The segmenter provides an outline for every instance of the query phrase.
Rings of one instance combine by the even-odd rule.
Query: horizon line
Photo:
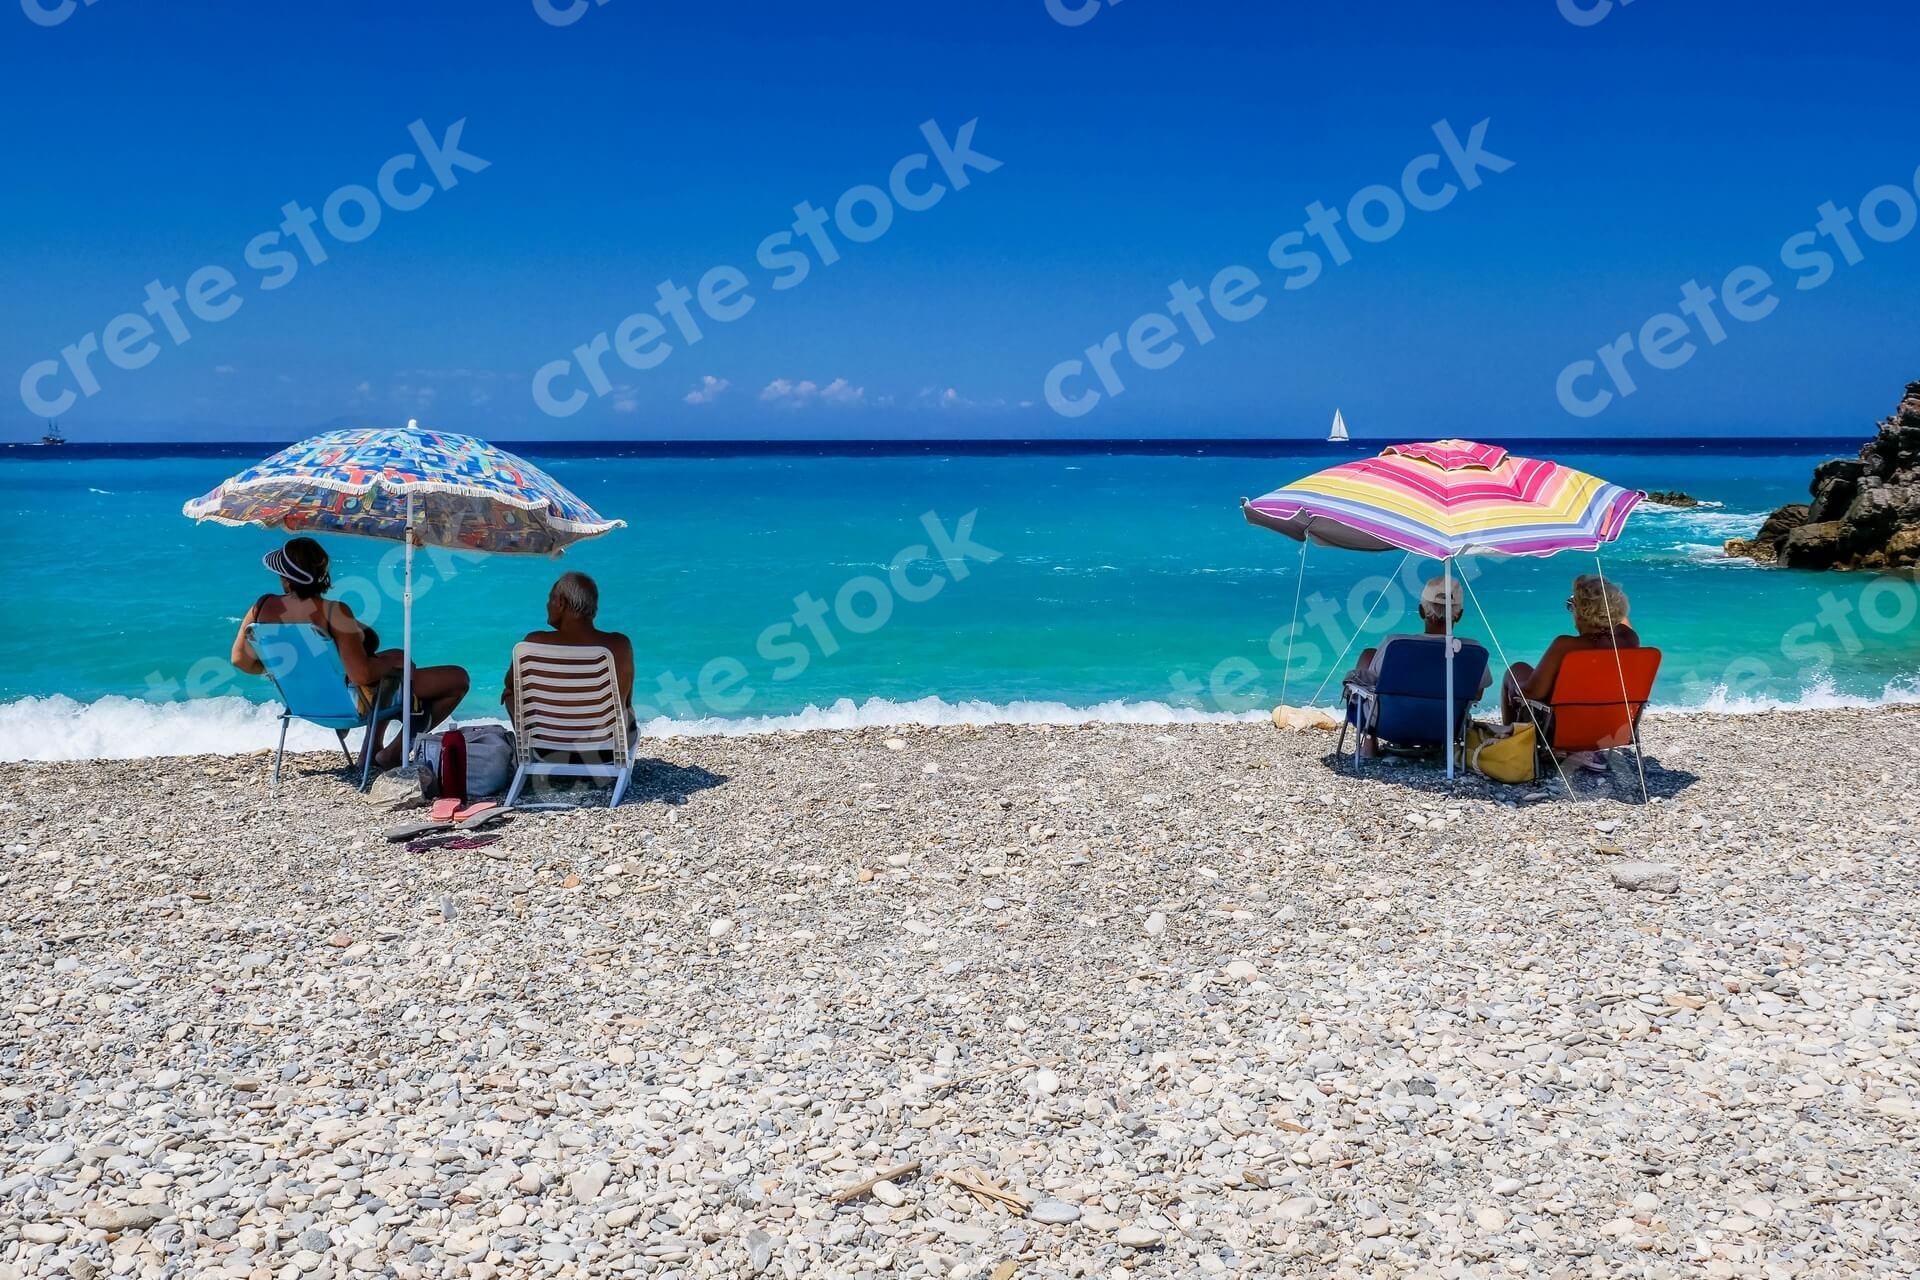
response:
[[[1098,454],[1273,456],[1313,452],[1360,457],[1411,437],[1354,437],[1340,443],[1313,436],[1259,437],[1091,436],[1083,437],[952,437],[948,438],[832,437],[813,439],[641,439],[637,438],[489,440],[494,446],[517,453],[580,456],[597,453],[690,457],[825,455],[911,456],[947,453],[989,456],[1029,453],[1048,455]],[[1545,451],[1666,454],[1718,449],[1752,452],[1855,452],[1872,436],[1763,434],[1682,436],[1481,436],[1482,441]],[[298,443],[298,439],[162,440],[71,441],[51,447],[32,440],[0,442],[0,457],[43,460],[136,453],[151,455],[261,456]]]

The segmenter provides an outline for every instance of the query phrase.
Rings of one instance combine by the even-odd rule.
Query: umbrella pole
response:
[[[1446,777],[1451,781],[1455,775],[1455,746],[1454,649],[1452,631],[1452,595],[1451,558],[1443,559],[1443,570],[1445,577],[1444,601],[1445,617],[1445,707]]]
[[[411,745],[412,662],[411,650],[413,587],[414,495],[409,491],[407,502],[407,520],[404,557],[405,563],[405,581],[403,599],[403,673],[401,711],[403,750],[401,760],[403,767],[410,758]]]

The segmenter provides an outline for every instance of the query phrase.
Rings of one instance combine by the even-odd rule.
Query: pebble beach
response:
[[[656,741],[623,807],[520,813],[483,847],[409,852],[381,832],[403,818],[353,793],[335,756],[298,756],[270,798],[267,755],[1,765],[0,1277],[814,1277],[1576,1276],[1905,1277],[1920,1272],[1920,826],[1913,805],[1920,708],[1650,718],[1646,800],[1632,763],[1527,789],[1444,779],[1420,766],[1333,767],[1331,734],[1252,724],[898,729]]]

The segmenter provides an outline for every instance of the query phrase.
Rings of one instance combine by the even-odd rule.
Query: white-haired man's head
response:
[[[1464,610],[1461,587],[1457,582],[1450,584],[1445,577],[1434,577],[1425,583],[1421,595],[1420,612],[1423,622],[1437,626],[1445,626],[1448,616],[1448,604],[1449,590],[1451,595],[1451,621],[1457,623],[1461,620]]]
[[[570,571],[561,575],[551,589],[549,600],[549,622],[556,628],[560,626],[563,612],[591,626],[597,615],[599,596],[597,586],[593,579],[584,573]]]

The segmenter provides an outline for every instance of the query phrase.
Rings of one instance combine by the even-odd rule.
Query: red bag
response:
[[[464,802],[467,798],[467,761],[466,744],[463,732],[451,729],[442,735],[439,772],[439,794],[441,798],[457,798]]]

